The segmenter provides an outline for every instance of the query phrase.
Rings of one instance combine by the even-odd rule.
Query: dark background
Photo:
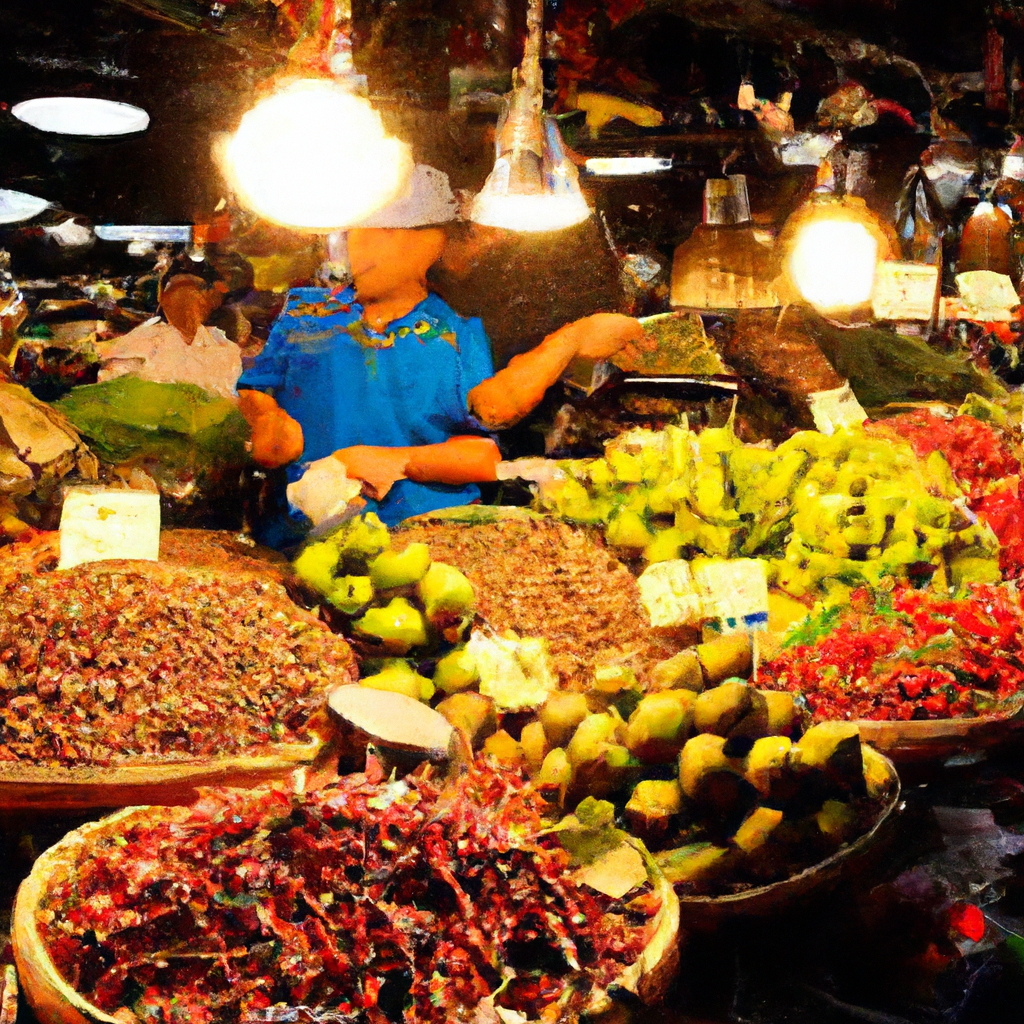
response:
[[[255,87],[283,63],[297,31],[287,7],[259,0],[3,0],[0,53],[0,186],[36,193],[94,221],[187,223],[209,214],[224,192],[209,153],[214,134],[232,130],[253,99]],[[925,126],[928,98],[913,67],[888,59],[897,55],[915,62],[938,95],[951,75],[981,71],[985,30],[997,24],[1012,48],[1024,18],[1009,4],[923,0],[691,0],[591,3],[580,0],[548,0],[546,24],[590,10],[597,12],[588,44],[599,59],[616,63],[656,87],[658,104],[680,110],[707,96],[727,115],[741,75],[750,74],[762,96],[773,97],[780,87],[795,88],[793,111],[800,125],[842,76],[855,77],[908,105]],[[488,168],[485,119],[446,110],[449,68],[466,59],[488,64],[500,76],[518,61],[524,5],[512,0],[354,0],[356,65],[368,76],[371,96],[397,132],[415,145],[418,157],[446,165],[456,185],[477,188]],[[151,113],[151,127],[139,137],[99,141],[46,135],[13,119],[8,108],[22,99],[57,94],[93,96],[135,103]],[[953,102],[969,111],[981,102],[977,92],[954,96]],[[615,24],[615,8],[638,11]]]

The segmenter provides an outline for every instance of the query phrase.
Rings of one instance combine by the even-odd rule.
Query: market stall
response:
[[[1024,114],[1019,108],[1024,15],[1017,5],[748,3],[545,0],[93,0],[70,13],[15,0],[0,48],[0,842],[0,1023],[207,1022],[777,1024],[970,1024],[1017,1017],[1024,993],[1024,615],[1023,408]]]

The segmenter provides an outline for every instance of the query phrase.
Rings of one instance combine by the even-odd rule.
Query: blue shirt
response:
[[[408,314],[391,322],[381,333],[371,329],[362,318],[362,308],[351,286],[336,294],[316,287],[290,290],[285,309],[272,329],[264,349],[238,381],[238,387],[271,391],[280,406],[302,426],[305,446],[300,459],[288,467],[288,480],[298,480],[310,462],[356,444],[395,447],[436,444],[463,433],[486,433],[468,411],[468,392],[494,374],[490,345],[479,318],[462,318],[432,292]],[[370,503],[367,511],[375,511],[389,526],[411,515],[474,501],[480,495],[476,485],[455,486],[399,480],[380,503]]]

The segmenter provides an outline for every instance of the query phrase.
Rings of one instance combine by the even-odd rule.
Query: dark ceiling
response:
[[[213,134],[233,129],[260,81],[284,62],[290,42],[284,15],[290,5],[258,0],[3,0],[3,31],[0,46],[0,186],[38,194],[96,222],[170,223],[196,220],[211,212],[223,193],[209,153]],[[832,67],[868,54],[862,42],[881,49],[870,58],[881,68],[887,55],[899,54],[919,63],[934,82],[981,69],[988,4],[964,0],[610,0],[606,5],[575,0],[548,0],[548,21],[576,8],[637,11],[608,34],[605,44],[670,88],[682,60],[702,65],[702,81],[733,89],[738,75],[753,67],[796,68],[814,50],[827,55]],[[371,93],[383,106],[435,108],[422,122],[445,125],[440,137],[454,150],[461,144],[434,95],[425,100],[395,72],[411,67],[446,83],[448,62],[446,39],[461,26],[489,26],[502,11],[511,23],[522,20],[516,0],[356,0],[357,57],[370,64]],[[122,100],[143,106],[151,115],[151,127],[140,136],[116,140],[73,139],[40,133],[10,117],[9,107],[23,98],[64,93]],[[805,75],[805,93],[797,95],[795,110],[812,110],[827,82]],[[1011,36],[1019,31],[1015,3],[1002,3],[996,22]],[[386,40],[374,31],[381,24],[390,27]],[[512,56],[493,49],[498,64]]]
[[[210,156],[210,133],[231,129],[251,99],[253,85],[282,59],[270,45],[238,46],[218,32],[189,30],[117,3],[100,0],[4,0],[4,30],[0,60],[0,153],[0,183],[45,197],[96,221],[167,222],[190,220],[212,209],[220,195]],[[15,102],[36,96],[64,94],[94,96],[134,103],[150,112],[151,126],[143,135],[117,140],[80,139],[45,134],[20,123],[7,112]],[[271,39],[266,26],[249,34],[252,40]]]

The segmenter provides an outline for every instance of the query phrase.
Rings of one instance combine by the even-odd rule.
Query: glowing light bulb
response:
[[[264,218],[286,226],[325,231],[355,224],[398,197],[406,186],[414,164],[406,145],[386,135],[380,117],[368,102],[327,80],[298,81],[260,101],[244,116],[225,150],[225,169],[242,201]]]
[[[789,273],[801,295],[816,308],[823,310],[849,309],[868,302],[872,293],[879,248],[877,239],[865,225],[854,220],[825,217],[811,220],[800,228],[789,258]]]
[[[562,230],[584,221],[589,217],[590,211],[582,195],[541,193],[524,195],[520,194],[492,195],[481,193],[474,202],[472,210],[472,220],[479,224],[521,232],[538,232]]]

